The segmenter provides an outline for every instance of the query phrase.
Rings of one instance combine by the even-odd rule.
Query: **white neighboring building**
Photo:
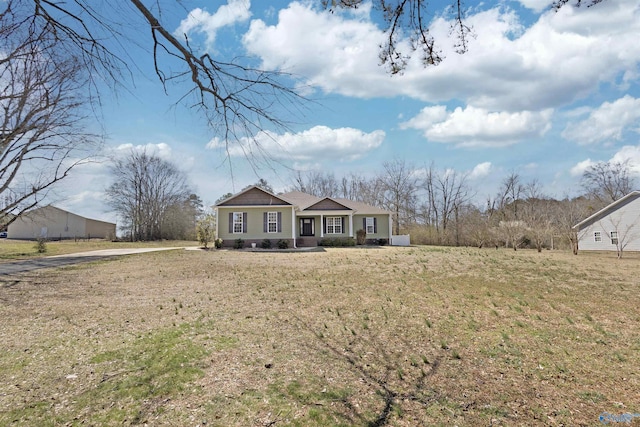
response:
[[[640,191],[634,191],[614,202],[572,227],[577,233],[579,250],[614,251],[620,253],[624,251],[640,251]]]
[[[45,206],[25,213],[21,215],[12,223],[8,227],[8,239],[21,239],[30,240],[39,238],[54,239],[75,239],[102,238],[113,239],[116,235],[116,224],[87,218],[72,213],[53,206]]]

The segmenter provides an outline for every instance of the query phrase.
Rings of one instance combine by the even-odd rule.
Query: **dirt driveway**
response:
[[[160,251],[183,249],[196,249],[198,248],[175,247],[165,247],[161,248],[139,248],[117,249],[108,249],[45,257],[33,259],[17,261],[0,264],[0,276],[32,271],[37,269],[52,268],[92,261],[118,256],[142,253]]]

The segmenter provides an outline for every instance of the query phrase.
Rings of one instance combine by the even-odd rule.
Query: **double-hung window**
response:
[[[234,234],[243,233],[243,212],[234,212],[233,215],[233,232]]]
[[[601,242],[602,240],[601,233],[600,231],[596,231],[595,233],[594,231],[594,241],[597,242]]]
[[[366,226],[365,230],[367,235],[368,234],[375,234],[376,230],[375,229],[375,218],[371,217],[366,217],[365,222]]]
[[[610,231],[611,244],[615,244],[616,246],[618,243],[618,235],[617,231],[612,231],[611,233]]]
[[[278,229],[278,213],[276,212],[268,212],[267,215],[267,232],[270,233],[277,233]]]
[[[326,220],[326,233],[329,234],[342,234],[342,218],[340,217],[327,217]]]

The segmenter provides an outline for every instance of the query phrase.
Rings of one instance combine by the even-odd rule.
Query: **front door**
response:
[[[302,218],[301,221],[301,236],[314,236],[314,218]]]

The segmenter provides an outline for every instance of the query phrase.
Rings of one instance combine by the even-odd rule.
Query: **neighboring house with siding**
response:
[[[255,242],[258,246],[265,239],[273,240],[274,245],[279,240],[287,240],[290,247],[316,246],[320,240],[326,237],[355,238],[358,229],[366,230],[368,242],[383,239],[390,243],[392,236],[391,217],[392,213],[360,202],[338,198],[320,198],[298,191],[275,195],[256,186],[252,186],[226,199],[214,206],[217,218],[216,235],[224,241],[223,246],[232,247],[237,239],[242,239],[247,246]]]
[[[616,251],[619,256],[625,251],[640,251],[640,191],[634,191],[614,202],[572,227],[577,234],[579,250],[610,251]]]
[[[104,238],[113,239],[116,235],[116,224],[87,218],[72,213],[53,206],[45,206],[22,214],[12,223],[8,227],[8,238],[13,239],[23,239],[27,240],[34,239],[43,238],[51,240],[60,239],[71,239]]]

